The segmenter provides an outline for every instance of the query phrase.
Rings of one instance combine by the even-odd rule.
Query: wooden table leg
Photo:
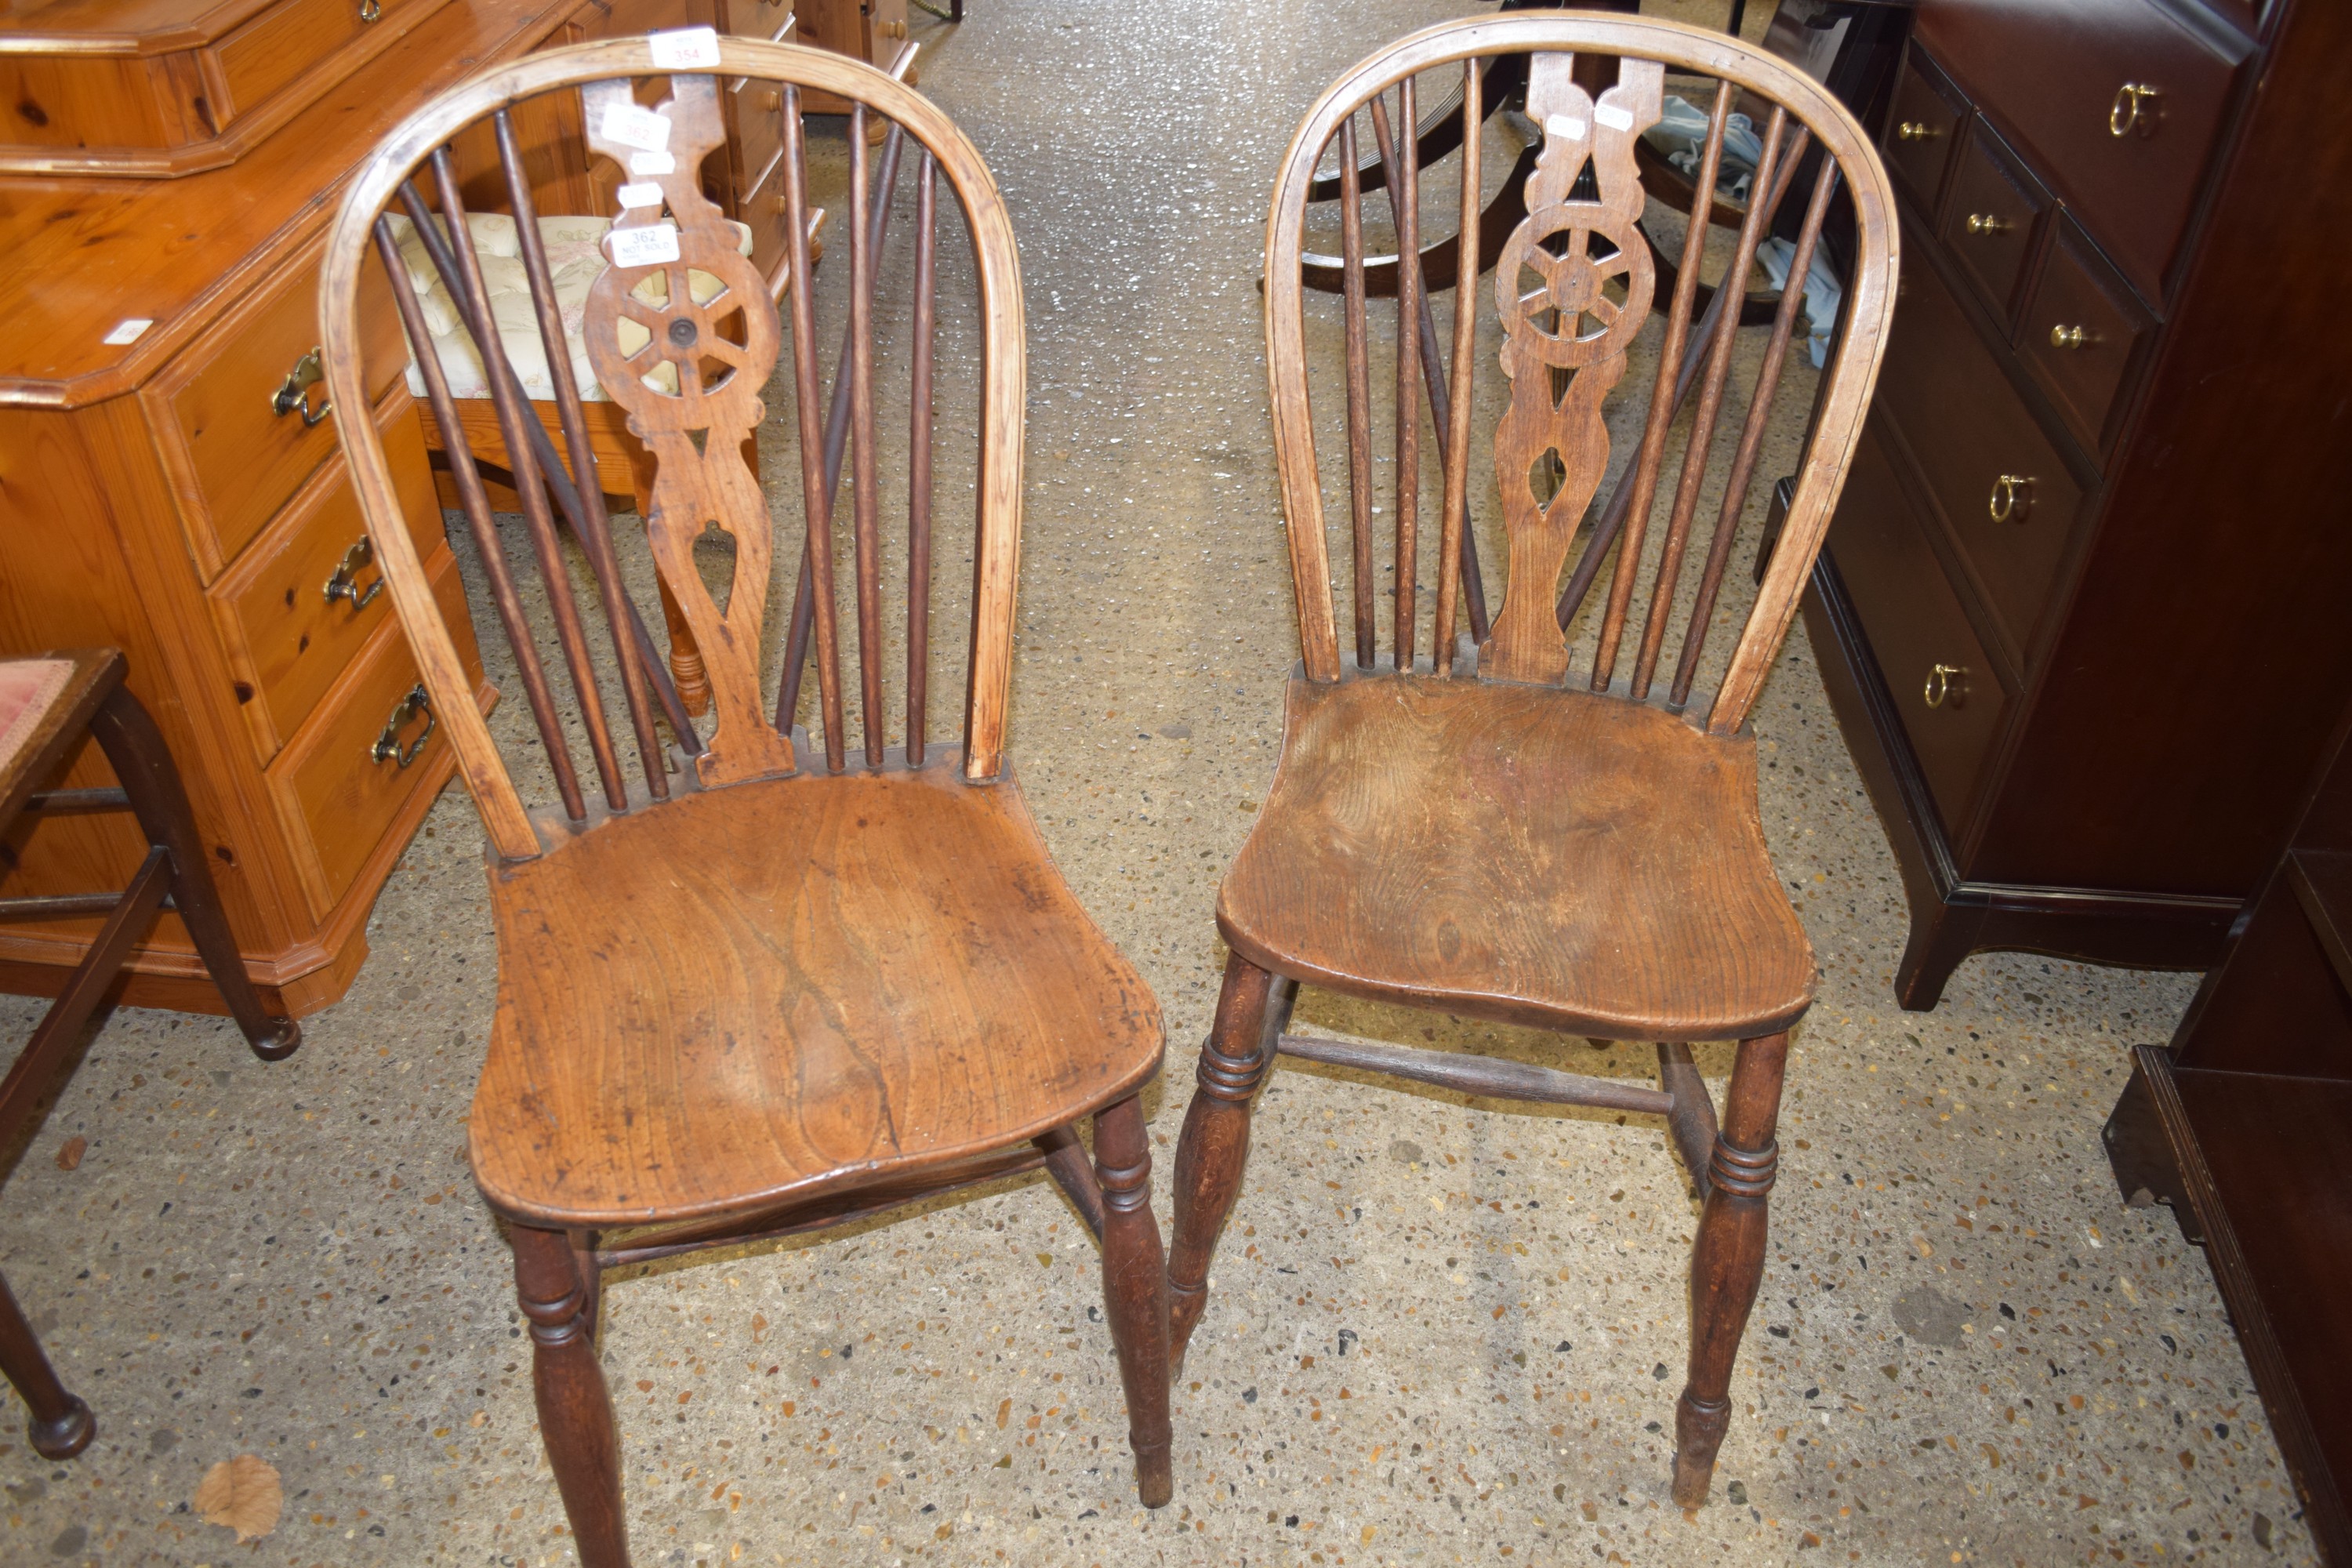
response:
[[[0,1368],[29,1407],[28,1438],[35,1450],[48,1459],[62,1460],[80,1453],[95,1436],[96,1422],[88,1405],[64,1387],[5,1281],[0,1278]]]

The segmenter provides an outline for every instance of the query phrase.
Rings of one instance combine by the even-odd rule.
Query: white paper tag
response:
[[[667,148],[671,131],[671,121],[665,116],[634,104],[608,104],[602,118],[601,133],[605,140],[634,149],[649,152],[660,152]]]
[[[653,65],[665,69],[704,70],[715,68],[719,63],[719,43],[715,30],[708,26],[650,34],[647,39]]]
[[[666,222],[650,226],[613,229],[608,236],[608,250],[614,266],[624,268],[635,268],[677,261],[680,256],[678,232],[674,225]]]
[[[674,156],[666,152],[642,151],[632,153],[627,160],[631,175],[641,177],[667,174],[675,172],[676,163]]]
[[[132,344],[153,325],[152,320],[133,318],[122,321],[105,335],[102,341],[105,344],[118,346]]]
[[[620,187],[617,193],[618,205],[625,210],[646,207],[660,207],[666,199],[661,186],[654,182],[626,184]]]
[[[1587,126],[1583,120],[1556,114],[1549,117],[1546,122],[1546,131],[1549,134],[1571,141],[1580,141],[1585,137]]]
[[[1629,111],[1620,107],[1603,102],[1594,108],[1594,118],[1600,124],[1620,132],[1629,131],[1633,125],[1633,117]]]

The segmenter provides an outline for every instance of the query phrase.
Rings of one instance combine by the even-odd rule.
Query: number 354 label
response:
[[[677,229],[667,222],[656,225],[613,229],[607,237],[607,247],[614,265],[629,268],[678,261],[680,255]]]
[[[688,70],[707,70],[716,68],[719,62],[719,47],[715,29],[707,26],[651,34],[646,39],[654,66],[665,69]]]

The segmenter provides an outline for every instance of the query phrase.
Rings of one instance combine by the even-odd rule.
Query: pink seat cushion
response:
[[[75,668],[72,660],[35,658],[0,662],[0,773],[5,773],[30,742],[44,716],[66,688]]]

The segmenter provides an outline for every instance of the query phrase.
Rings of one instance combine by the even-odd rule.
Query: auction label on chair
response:
[[[605,106],[599,131],[604,139],[626,147],[646,152],[664,152],[668,146],[672,126],[667,117],[635,104],[616,103]]]
[[[624,268],[643,267],[677,261],[680,256],[677,230],[674,225],[665,222],[648,226],[613,229],[608,236],[608,248],[614,265]]]
[[[646,207],[660,207],[666,199],[662,186],[657,183],[649,181],[625,184],[619,187],[616,194],[619,205],[625,210]]]
[[[706,70],[716,68],[719,62],[719,40],[715,30],[708,26],[654,33],[648,36],[647,42],[654,66],[666,69]]]

